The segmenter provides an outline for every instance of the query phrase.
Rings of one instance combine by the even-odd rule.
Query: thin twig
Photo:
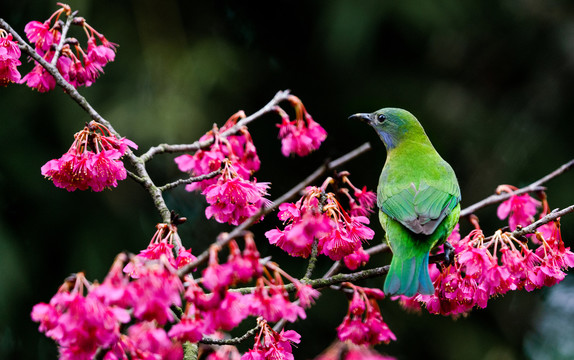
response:
[[[255,214],[236,227],[226,235],[217,240],[216,244],[221,247],[225,246],[227,243],[247,229],[262,217],[276,209],[280,204],[285,202],[295,196],[308,185],[316,180],[326,173],[351,160],[370,149],[370,143],[365,143],[358,148],[346,154],[339,158],[321,166],[301,182]],[[197,256],[196,260],[178,270],[178,275],[181,277],[190,272],[208,259],[209,253],[207,249],[204,252]]]
[[[220,174],[221,174],[221,170],[217,170],[210,173],[194,177],[192,177],[185,179],[181,179],[171,183],[166,184],[157,188],[162,192],[169,190],[176,187],[180,185],[189,184],[213,178]]]
[[[67,19],[62,28],[60,42],[56,48],[54,55],[51,62],[51,65],[55,67],[60,56],[62,50],[65,44],[67,39],[66,40],[67,33],[71,26],[74,20],[75,15],[77,15],[78,11],[74,11],[71,15],[67,16]]]
[[[311,278],[314,269],[316,265],[318,253],[318,238],[315,238],[312,245],[312,249],[307,268],[305,273],[303,279],[302,279],[304,283]]]
[[[512,193],[494,194],[480,201],[461,210],[460,216],[464,217],[474,213],[479,209],[483,207],[505,201],[514,195],[519,195],[525,193],[546,190],[541,185],[558,176],[574,167],[574,160],[571,160],[549,174],[523,188],[516,190]]]
[[[190,144],[175,144],[177,145],[162,144],[152,147],[145,153],[140,156],[142,161],[146,162],[152,159],[154,155],[164,153],[191,152],[206,148],[212,144],[214,140],[214,138],[202,141],[196,141]],[[276,93],[276,94],[266,105],[256,112],[238,121],[235,125],[219,134],[220,137],[226,137],[235,134],[243,127],[254,120],[268,113],[273,112],[276,105],[288,98],[289,94],[289,90],[284,90]]]
[[[365,252],[371,256],[372,255],[379,253],[387,252],[390,251],[390,247],[386,243],[382,242],[382,243],[371,247],[365,250]],[[332,276],[338,273],[343,267],[343,262],[339,261],[334,262],[330,269],[323,275],[323,278],[327,278]]]
[[[553,210],[548,214],[540,219],[525,227],[516,230],[511,233],[511,235],[517,238],[525,235],[534,233],[539,227],[556,220],[562,216],[569,213],[574,212],[574,205],[565,208],[561,210],[557,209]]]
[[[204,344],[219,345],[238,345],[249,338],[255,336],[260,328],[261,327],[257,326],[248,331],[243,335],[239,337],[228,339],[222,339],[204,338],[199,342]]]

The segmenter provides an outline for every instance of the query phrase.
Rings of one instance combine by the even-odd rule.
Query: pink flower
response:
[[[292,256],[300,256],[306,258],[311,254],[312,246],[314,239],[324,236],[331,230],[331,222],[328,217],[314,212],[310,212],[306,211],[301,217],[296,219],[292,224],[287,225],[283,231],[276,229],[271,230],[265,233],[270,243],[278,246]]]
[[[258,316],[262,316],[267,322],[276,322],[282,319],[292,322],[296,321],[298,317],[302,319],[306,319],[306,314],[302,307],[291,302],[289,300],[282,291],[283,286],[274,286],[268,289],[264,287],[263,278],[259,278],[254,292],[245,296],[246,303],[249,304],[249,311],[251,315]]]
[[[21,76],[16,67],[21,65],[20,59],[21,52],[16,42],[12,41],[13,37],[10,33],[3,37],[4,31],[0,29],[0,86],[6,86],[9,82],[19,83]]]
[[[279,137],[282,143],[282,154],[287,157],[292,154],[295,154],[299,156],[306,156],[311,152],[318,149],[320,145],[326,138],[327,134],[325,130],[309,116],[306,117],[307,123],[302,119],[298,120],[290,121],[284,118],[282,123],[277,125],[279,128]]]
[[[203,311],[203,315],[205,320],[206,328],[212,332],[216,330],[230,331],[241,323],[248,315],[248,304],[245,298],[245,296],[235,292],[225,292],[225,296],[221,302],[220,302],[218,307],[207,311]]]
[[[532,223],[538,207],[540,206],[540,202],[534,199],[527,194],[521,195],[512,195],[510,198],[499,205],[497,212],[498,217],[502,220],[508,216],[509,226],[512,231],[519,225],[523,227]]]
[[[20,83],[26,83],[30,88],[38,90],[40,92],[46,92],[51,90],[55,88],[56,82],[53,76],[46,71],[40,64],[36,64],[32,71],[25,75],[20,81]]]
[[[384,322],[377,303],[376,299],[381,299],[385,296],[377,289],[377,291],[371,291],[374,289],[363,288],[350,284],[348,284],[354,291],[352,299],[349,303],[349,310],[343,321],[337,328],[338,337],[340,341],[349,341],[357,345],[375,345],[381,342],[389,343],[392,340],[396,340],[396,337]]]
[[[253,277],[262,275],[263,268],[259,261],[261,259],[252,236],[246,236],[245,239],[246,243],[245,250],[241,253],[237,244],[234,240],[229,243],[230,253],[227,263],[232,267],[234,276],[238,281],[245,282],[249,281]]]
[[[337,261],[342,259],[346,256],[356,251],[361,243],[355,240],[350,237],[348,232],[343,228],[335,228],[330,234],[320,239],[319,245],[322,250],[322,254],[329,256],[332,260]]]
[[[354,194],[358,201],[361,206],[368,209],[372,209],[375,205],[377,196],[374,192],[370,191],[367,190],[366,186],[365,186],[360,190],[356,190]]]
[[[34,321],[40,322],[40,330],[53,339],[60,345],[61,358],[92,358],[99,347],[105,348],[113,346],[120,339],[120,324],[129,322],[130,316],[125,309],[106,305],[90,293],[86,296],[82,295],[84,286],[90,286],[80,272],[69,286],[73,288],[70,293],[67,283],[63,285],[56,295],[52,298],[49,304],[38,304],[33,308],[31,316]]]
[[[263,197],[267,194],[269,183],[262,183],[252,182],[239,177],[235,171],[228,165],[219,178],[216,183],[209,186],[203,191],[207,201],[210,205],[206,208],[205,213],[208,219],[213,217],[217,221],[221,223],[228,223],[234,225],[238,225],[250,217],[254,215],[270,202]]]
[[[60,50],[56,65],[59,73],[74,87],[85,86],[90,86],[103,71],[103,67],[110,61],[114,61],[116,44],[109,42],[103,35],[99,33],[82,18],[76,18],[75,23],[82,26],[88,38],[87,50],[83,48],[78,40],[64,43]],[[25,26],[25,31],[28,38],[35,46],[36,51],[47,61],[51,63],[56,46],[60,46],[61,38],[59,21],[61,15],[74,16],[69,6],[61,4],[61,8],[54,12],[48,20],[42,23],[37,21],[30,22]],[[20,81],[41,92],[49,91],[56,85],[53,78],[39,64]],[[96,44],[98,38],[102,45]]]
[[[123,253],[117,256],[109,272],[106,276],[102,284],[94,288],[91,292],[92,295],[97,297],[105,304],[109,306],[116,305],[123,308],[128,308],[132,299],[128,290],[129,282],[129,277],[126,276],[122,270],[123,264],[127,261],[127,256]]]
[[[109,130],[104,126],[93,121],[81,131],[75,135],[75,140],[69,150],[59,159],[50,160],[41,169],[42,175],[51,179],[57,187],[64,188],[69,191],[80,190],[86,190],[90,188],[95,191],[101,191],[108,188],[117,186],[117,181],[125,179],[128,175],[120,158],[123,154],[121,150],[127,151],[127,146],[137,147],[134,143],[124,138],[118,139],[109,134]],[[109,145],[112,137],[117,145],[116,149]]]
[[[279,107],[275,110],[281,115],[282,119],[281,124],[277,124],[282,145],[282,154],[287,157],[292,154],[296,154],[299,156],[306,156],[311,152],[318,149],[322,142],[326,139],[327,133],[318,123],[313,120],[311,116],[306,110],[300,99],[292,95],[288,99],[295,109],[296,113],[296,119],[291,122],[286,112]]]
[[[291,255],[306,257],[310,255],[313,242],[318,239],[318,252],[328,256],[334,260],[340,260],[356,251],[361,247],[361,242],[374,238],[374,231],[366,226],[369,222],[368,218],[361,216],[350,216],[341,206],[333,193],[325,193],[322,189],[314,187],[308,187],[304,196],[295,204],[280,204],[279,218],[287,223],[284,230],[274,229],[266,232],[265,235],[271,243],[278,246]],[[319,208],[319,198],[321,199],[323,205]]]
[[[301,338],[299,334],[292,330],[284,331],[283,329],[279,334],[269,326],[265,320],[258,320],[258,324],[261,329],[256,337],[253,349],[251,349],[241,357],[241,360],[256,360],[273,359],[294,360],[291,343],[299,343]]]
[[[109,62],[114,61],[116,52],[116,44],[110,42],[102,36],[100,39],[102,43],[101,45],[96,45],[96,38],[92,35],[88,40],[87,55],[90,60],[91,61],[99,65],[100,68],[102,68]]]
[[[60,36],[59,32],[55,30],[51,30],[50,20],[43,23],[36,21],[31,21],[26,25],[24,30],[28,38],[31,43],[35,43],[36,50],[40,52],[40,55],[42,55],[50,49],[51,45],[59,41]]]
[[[369,254],[365,252],[361,245],[356,251],[344,257],[343,260],[346,267],[351,270],[356,270],[360,266],[364,266],[368,262],[370,258]]]
[[[317,298],[320,296],[320,292],[311,287],[313,286],[307,284],[303,284],[299,282],[294,282],[297,289],[296,296],[299,300],[302,307],[304,308],[308,308],[312,306]]]
[[[187,341],[195,343],[200,341],[203,337],[203,334],[207,332],[204,324],[202,320],[197,318],[195,315],[190,316],[185,313],[182,317],[180,322],[172,326],[168,333],[169,337],[177,340],[183,342]]]
[[[129,340],[132,344],[131,348],[133,349],[129,358],[141,359],[181,360],[183,357],[183,350],[181,344],[176,342],[172,342],[163,328],[158,328],[154,322],[149,321],[134,324],[128,328],[128,332]]]
[[[361,245],[362,241],[368,240],[374,238],[374,231],[366,226],[364,225],[370,223],[367,218],[362,216],[354,217],[350,217],[343,213],[336,226],[332,232],[319,240],[319,245],[322,253],[328,256],[333,260],[340,260],[358,250]]]
[[[246,180],[250,179],[251,175],[259,169],[260,163],[255,146],[249,133],[246,128],[241,128],[236,135],[230,135],[222,138],[219,134],[236,125],[238,120],[246,115],[242,112],[238,112],[230,117],[220,130],[216,127],[201,137],[199,140],[201,142],[213,140],[213,144],[207,149],[200,149],[193,155],[186,154],[179,156],[174,159],[180,170],[184,172],[188,172],[193,176],[198,176],[208,174],[221,168],[223,162],[229,162],[238,176]],[[204,190],[210,185],[217,183],[217,178],[213,178],[186,185],[186,191]]]
[[[171,305],[181,306],[181,295],[184,290],[182,283],[176,273],[172,272],[159,262],[148,262],[145,267],[140,273],[140,278],[130,283],[128,290],[132,300],[133,314],[136,319],[149,321],[154,320],[159,324],[163,325],[168,321],[174,321],[173,313],[170,309]]]
[[[92,189],[94,191],[98,192],[111,187],[117,187],[117,181],[126,179],[127,173],[123,163],[118,159],[121,157],[121,153],[116,150],[105,150],[91,156],[90,163],[88,166],[90,172],[88,184]]]

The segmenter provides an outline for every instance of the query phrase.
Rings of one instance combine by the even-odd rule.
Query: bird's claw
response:
[[[447,241],[444,244],[444,261],[446,265],[453,265],[454,263],[455,248]]]

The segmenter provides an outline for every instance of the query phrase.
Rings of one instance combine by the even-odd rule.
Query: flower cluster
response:
[[[96,283],[90,284],[81,272],[65,282],[48,304],[42,303],[35,305],[31,314],[33,320],[40,323],[40,330],[60,345],[60,359],[85,359],[92,358],[100,348],[108,352],[107,358],[150,358],[154,356],[166,359],[180,359],[183,354],[181,345],[172,341],[161,326],[169,321],[173,321],[172,305],[181,306],[180,294],[183,290],[183,286],[176,273],[164,261],[147,262],[138,279],[131,282],[121,269],[128,257],[123,253],[115,261],[109,273],[101,285]],[[120,332],[120,327],[130,322],[132,317],[138,321],[127,329],[127,335]]]
[[[325,192],[325,187],[334,180],[328,178],[321,188],[309,187],[305,190],[305,195],[295,203],[285,203],[280,205],[278,216],[286,225],[283,230],[277,229],[268,230],[265,234],[271,244],[276,245],[293,256],[307,257],[311,254],[313,243],[317,238],[318,244],[318,253],[323,254],[334,260],[344,260],[346,265],[351,269],[356,269],[359,265],[363,265],[368,261],[369,257],[362,248],[362,241],[373,239],[374,231],[366,226],[369,222],[368,217],[361,215],[352,215],[352,213],[361,214],[370,212],[373,205],[372,201],[364,201],[365,198],[370,199],[375,195],[370,192],[361,192],[356,202],[351,196],[350,204],[355,204],[353,212],[347,211],[342,207],[335,194]],[[341,191],[349,196],[349,192],[345,190]],[[358,207],[362,211],[357,211]]]
[[[127,175],[124,165],[120,159],[128,150],[128,146],[137,149],[137,145],[124,137],[119,139],[108,130],[104,125],[91,121],[84,129],[74,135],[75,139],[68,151],[61,158],[48,161],[41,169],[42,175],[51,179],[57,187],[70,191],[91,189],[99,192],[106,188],[117,186],[117,181],[125,179]]]
[[[492,236],[487,238],[478,227],[461,240],[457,227],[449,239],[456,252],[454,265],[442,266],[440,270],[433,263],[428,268],[436,290],[435,295],[419,295],[412,299],[401,298],[406,307],[417,307],[416,302],[422,302],[431,313],[456,316],[467,313],[474,307],[484,308],[491,297],[504,294],[512,290],[525,290],[530,291],[547,286],[552,286],[561,281],[565,276],[564,270],[574,266],[574,253],[567,248],[561,238],[559,221],[554,221],[540,228],[531,241],[525,238],[516,239],[512,233],[499,230]],[[516,208],[510,208],[510,213],[524,218],[524,203],[534,204],[533,199],[529,199],[522,195],[520,199],[509,199],[509,204],[515,204]],[[508,204],[500,204],[504,211]]]
[[[246,127],[240,127],[237,134],[224,137],[220,134],[236,125],[238,120],[246,116],[241,110],[232,116],[219,131],[216,127],[199,139],[203,142],[213,140],[209,148],[205,150],[199,150],[193,155],[186,154],[176,157],[175,161],[181,171],[188,172],[193,176],[205,175],[220,170],[221,172],[219,176],[185,185],[187,191],[201,190],[209,205],[206,209],[206,218],[214,218],[217,222],[238,225],[256,213],[270,202],[264,198],[270,183],[258,183],[255,179],[251,180],[251,175],[260,168],[260,162],[253,141]]]
[[[228,223],[234,225],[238,225],[255,214],[264,207],[270,204],[269,200],[263,197],[269,194],[265,191],[269,188],[269,183],[258,183],[255,179],[252,181],[246,180],[239,175],[229,160],[226,160],[220,176],[218,177],[217,182],[206,187],[202,193],[205,197],[209,205],[205,210],[205,214],[208,219],[213,217],[217,221],[221,223]]]
[[[0,86],[5,86],[9,83],[19,83],[21,76],[17,69],[17,66],[21,65],[20,59],[21,52],[16,42],[12,41],[13,37],[4,30],[0,28]]]
[[[239,111],[228,119],[224,126],[219,130],[215,125],[214,128],[199,139],[199,142],[214,141],[207,149],[200,149],[192,155],[186,154],[179,156],[174,159],[180,170],[189,173],[193,176],[199,176],[208,174],[221,169],[223,163],[227,160],[238,176],[247,181],[251,178],[252,174],[260,169],[260,163],[255,146],[249,133],[246,127],[240,127],[235,135],[221,136],[222,133],[230,129],[237,124],[238,120],[245,117],[244,111]],[[186,185],[186,190],[191,192],[197,190],[203,191],[210,185],[217,183],[218,178],[212,178]]]
[[[133,261],[128,263],[124,268],[124,272],[129,274],[133,278],[139,278],[142,268],[145,268],[146,261],[153,260],[165,259],[173,268],[178,269],[196,260],[195,256],[191,254],[191,249],[185,249],[177,232],[177,227],[173,222],[170,224],[161,223],[156,225],[157,231],[153,236],[147,248],[143,250],[135,257],[141,261]],[[177,216],[178,221],[184,222],[186,218],[180,218]]]
[[[528,194],[524,194],[522,195],[513,195],[507,200],[500,204],[497,210],[497,216],[502,220],[508,217],[509,226],[511,231],[514,231],[519,226],[525,227],[534,221],[534,217],[537,213],[537,209],[541,206],[541,202],[534,199]],[[506,192],[511,193],[517,189],[516,187],[509,185],[502,185],[497,188],[497,193]]]
[[[295,120],[291,120],[286,112],[281,107],[276,107],[275,110],[282,118],[281,124],[277,124],[282,145],[282,154],[286,157],[293,154],[300,156],[306,156],[311,152],[318,149],[323,141],[326,139],[327,133],[321,125],[314,121],[310,114],[306,110],[300,99],[295,96],[291,95],[287,98],[295,109],[296,115]]]
[[[69,17],[74,15],[69,5],[61,4],[61,8],[52,14],[46,22],[32,21],[25,26],[25,32],[29,41],[34,44],[35,50],[44,60],[55,65],[59,73],[74,87],[85,86],[91,86],[100,74],[107,63],[115,60],[115,49],[117,45],[109,41],[92,27],[82,17],[74,17],[73,24],[82,26],[87,38],[87,47],[83,48],[77,39],[71,38],[62,39],[62,24],[59,20],[62,15]],[[21,82],[40,92],[46,92],[54,89],[56,82],[53,76],[37,61],[32,71],[23,77]]]
[[[357,345],[375,345],[382,342],[388,343],[392,340],[396,340],[395,336],[383,320],[377,301],[383,299],[384,295],[381,290],[377,289],[364,288],[348,283],[344,283],[341,285],[351,288],[353,292],[352,298],[349,303],[349,309],[343,321],[337,328],[338,337],[340,341],[349,341]]]
[[[369,346],[361,345],[356,345],[350,342],[346,342],[336,341],[320,355],[315,358],[315,360],[397,360],[393,357],[379,354]]]
[[[258,320],[258,325],[260,329],[256,337],[254,346],[240,358],[243,360],[273,360],[277,359],[294,360],[292,352],[292,343],[299,343],[301,336],[293,330],[277,332],[270,327],[264,319],[260,318]]]

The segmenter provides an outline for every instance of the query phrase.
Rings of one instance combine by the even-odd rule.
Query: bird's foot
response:
[[[447,241],[444,244],[444,261],[446,265],[453,265],[454,263],[455,248]]]

